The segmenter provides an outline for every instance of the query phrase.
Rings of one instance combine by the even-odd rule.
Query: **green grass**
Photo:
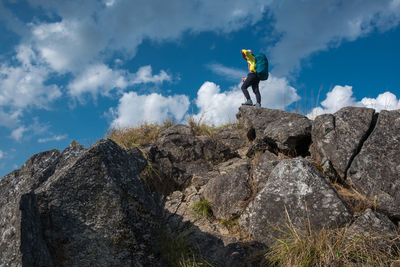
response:
[[[173,233],[169,233],[165,231],[160,231],[159,237],[157,241],[157,247],[163,258],[167,262],[169,266],[186,267],[201,267],[205,266],[210,267],[214,266],[208,262],[204,259],[196,255],[192,250],[188,240],[186,237],[179,234]]]
[[[199,217],[209,219],[213,218],[213,214],[211,208],[211,204],[208,200],[203,197],[201,197],[200,201],[197,202],[192,205],[192,209]]]

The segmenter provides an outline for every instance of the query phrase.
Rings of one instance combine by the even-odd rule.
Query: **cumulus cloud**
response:
[[[41,57],[55,70],[59,72],[73,72],[78,73],[82,67],[91,62],[102,61],[101,57],[115,51],[123,52],[127,58],[132,58],[135,54],[137,48],[145,38],[157,41],[178,39],[185,32],[217,31],[224,32],[230,32],[255,23],[261,19],[265,11],[265,4],[270,1],[254,0],[244,6],[242,1],[234,0],[227,5],[224,1],[207,0],[194,2],[193,1],[177,0],[164,1],[158,0],[141,0],[132,2],[127,0],[113,1],[99,1],[89,0],[84,2],[68,1],[58,1],[30,0],[30,4],[35,7],[39,7],[53,14],[60,16],[60,21],[49,23],[36,23],[31,26],[32,33],[31,37],[36,49],[40,52]]]
[[[182,120],[187,112],[190,103],[188,97],[183,95],[164,96],[159,94],[139,95],[135,92],[127,92],[129,93],[124,93],[120,100],[117,108],[111,110],[115,117],[111,124],[111,128],[122,128],[136,126],[145,123],[161,123],[166,120],[171,118],[179,122]]]
[[[53,141],[59,141],[67,138],[69,136],[66,134],[62,135],[55,135],[51,137],[43,138],[39,138],[38,141],[40,143],[45,143]]]
[[[321,107],[317,107],[312,110],[307,116],[311,119],[315,119],[316,116],[327,113],[334,113],[340,109],[347,106],[356,106],[361,107],[374,108],[378,112],[382,110],[391,110],[400,109],[400,100],[394,94],[390,92],[386,92],[377,96],[377,98],[364,98],[360,101],[356,101],[355,97],[353,95],[352,87],[347,85],[343,86],[336,85],[331,91],[327,93],[325,100],[321,102]]]
[[[164,41],[177,40],[186,32],[195,33],[205,31],[230,32],[253,25],[261,20],[267,14],[273,17],[272,29],[275,33],[263,37],[277,41],[270,51],[271,60],[274,64],[274,74],[281,76],[299,68],[301,61],[316,52],[338,45],[343,41],[352,41],[368,34],[377,29],[383,31],[390,29],[398,25],[400,18],[400,5],[398,0],[361,0],[347,1],[329,0],[325,1],[313,0],[306,1],[248,0],[244,6],[243,1],[233,0],[227,5],[225,1],[219,0],[188,1],[184,0],[140,0],[136,1],[120,0],[106,0],[102,1],[90,0],[82,2],[57,0],[53,1],[39,0],[28,0],[30,4],[48,12],[50,17],[59,16],[59,20],[55,22],[35,22],[30,25],[30,40],[43,59],[57,72],[71,72],[78,73],[89,64],[96,62],[104,62],[104,58],[116,51],[128,58],[134,57],[140,44],[146,39],[159,42]]]
[[[300,1],[293,0],[291,1],[275,1],[269,7],[272,14],[275,19],[274,29],[281,37],[278,42],[274,45],[270,51],[271,60],[274,64],[273,72],[278,75],[285,75],[293,70],[299,69],[301,61],[316,52],[337,46],[344,41],[353,41],[368,34],[377,29],[383,31],[390,29],[398,25],[400,18],[400,6],[397,0],[386,0],[382,1],[368,0],[358,0],[346,1],[330,0],[322,1],[318,0]]]
[[[117,69],[116,71],[103,64],[94,64],[96,65],[91,65],[68,85],[68,91],[71,96],[75,97],[79,97],[84,94],[89,93],[95,98],[98,94],[109,95],[111,90],[118,88],[122,90],[126,89],[127,86],[146,83],[152,83],[159,84],[165,81],[169,81],[173,78],[164,71],[162,69],[159,74],[153,75],[152,72],[152,68],[150,65],[141,67],[136,73],[130,73],[126,71]]]
[[[91,93],[94,98],[100,93],[107,96],[112,89],[117,88],[125,89],[128,84],[125,73],[123,71],[115,70],[110,69],[109,67],[103,64],[90,65],[83,73],[82,73],[71,82],[68,86],[68,91],[71,96],[78,97],[86,93]]]
[[[220,125],[235,121],[235,115],[244,99],[243,94],[240,88],[241,84],[230,89],[230,90],[222,92],[220,87],[214,83],[210,82],[205,82],[198,91],[195,102],[199,110],[198,114],[195,115],[195,119],[216,125]],[[267,81],[261,81],[259,86],[263,107],[281,109],[285,108],[294,102],[300,99],[296,91],[296,89],[289,85],[288,81],[284,78],[278,78],[271,75]],[[254,100],[254,96],[251,92],[250,94]],[[253,91],[250,87],[248,90]]]

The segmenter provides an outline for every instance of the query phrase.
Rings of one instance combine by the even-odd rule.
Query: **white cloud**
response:
[[[114,70],[103,64],[94,64],[96,65],[91,65],[68,85],[68,91],[71,96],[75,97],[79,97],[84,94],[89,93],[95,98],[99,94],[108,96],[112,90],[116,88],[123,90],[129,86],[144,83],[154,83],[159,84],[165,81],[170,81],[172,77],[162,70],[161,70],[159,74],[153,75],[151,65],[141,67],[136,73],[129,73],[126,71],[118,69]]]
[[[52,141],[59,141],[64,139],[68,137],[68,135],[66,134],[64,135],[57,135],[50,137],[46,138],[42,138],[38,139],[38,142],[41,143],[46,143]]]
[[[232,88],[228,91],[222,92],[219,86],[211,82],[205,82],[198,91],[197,95],[196,104],[199,109],[199,113],[195,115],[195,119],[216,125],[220,125],[235,121],[235,116],[241,104],[244,100],[243,94],[240,88],[241,84]],[[259,86],[261,97],[262,106],[270,108],[283,109],[301,98],[296,94],[296,89],[290,86],[285,78],[278,78],[271,75],[267,81],[261,81]],[[255,98],[250,86],[249,90],[251,97]]]
[[[112,89],[117,88],[125,89],[128,84],[125,73],[122,71],[117,70],[115,71],[111,69],[107,66],[103,64],[98,64],[94,65],[91,65],[68,85],[68,91],[71,96],[78,97],[83,94],[87,93],[91,93],[95,97],[100,93],[107,96]]]
[[[398,100],[397,97],[393,93],[389,92],[385,92],[385,93],[378,95],[377,99],[371,98],[364,98],[361,100],[361,104],[366,107],[371,108],[373,108],[378,111],[383,110],[391,110],[400,109],[400,97]]]
[[[239,80],[243,77],[246,77],[247,73],[247,72],[240,69],[233,68],[227,67],[221,64],[215,63],[207,65],[207,66],[209,69],[218,75],[219,75],[229,80]]]
[[[5,155],[5,153],[4,152],[0,150],[0,159],[2,159]]]
[[[273,72],[277,75],[282,76],[300,67],[300,62],[314,53],[338,45],[343,41],[353,41],[370,33],[376,29],[383,31],[390,29],[398,25],[400,18],[400,7],[399,0],[358,0],[348,1],[328,0],[324,1],[316,0],[301,1],[291,0],[286,1],[272,0],[250,0],[245,3],[238,0],[227,1],[217,0],[189,1],[183,0],[140,0],[136,1],[122,0],[105,0],[101,1],[89,0],[83,2],[56,0],[52,1],[40,0],[29,0],[30,4],[60,18],[59,22],[30,24],[31,34],[30,39],[41,56],[53,69],[61,73],[66,72],[78,73],[89,64],[101,62],[115,51],[120,52],[127,58],[134,57],[140,44],[146,39],[159,42],[177,40],[186,32],[198,33],[203,31],[230,32],[247,27],[261,21],[265,14],[272,16],[274,23],[272,27],[274,33],[263,37],[277,42],[270,51],[271,61],[275,67]]]
[[[152,68],[149,64],[148,66],[144,66],[140,68],[139,69],[135,74],[130,74],[129,80],[129,84],[132,85],[144,83],[152,83],[159,84],[165,81],[171,81],[171,76],[167,74],[164,70],[161,70],[159,74],[153,75],[152,72]]]
[[[44,66],[31,63],[35,60],[33,51],[28,47],[24,46],[20,46],[16,57],[22,65],[18,66],[11,66],[7,64],[2,64],[0,67],[0,106],[6,106],[16,108],[25,108],[35,106],[39,108],[47,108],[49,103],[61,96],[61,92],[57,85],[44,85],[48,78],[49,70]]]
[[[275,1],[270,7],[270,11],[276,21],[274,26],[276,33],[280,33],[281,39],[270,49],[270,56],[274,66],[273,72],[279,75],[284,75],[294,70],[299,70],[301,60],[306,58],[316,52],[337,46],[343,41],[353,41],[370,33],[376,29],[384,31],[394,27],[398,25],[400,18],[400,6],[397,0],[387,0],[383,1],[369,0],[355,0],[349,1],[327,0],[323,1],[317,0],[299,1],[294,0],[290,1]]]
[[[124,93],[119,102],[119,104],[116,110],[110,110],[114,113],[115,118],[111,124],[111,127],[118,128],[137,126],[143,123],[161,123],[166,120],[172,118],[179,122],[183,119],[188,109],[190,103],[188,97],[183,95],[175,95],[166,97],[155,93],[148,95],[139,95],[133,91],[128,93]]]
[[[333,90],[327,93],[325,100],[321,102],[321,107],[317,107],[312,110],[307,116],[311,119],[315,119],[316,116],[327,113],[334,113],[340,109],[347,106],[353,106],[373,108],[378,112],[382,110],[391,110],[400,109],[400,100],[394,94],[390,92],[386,92],[380,95],[376,98],[364,98],[360,101],[356,101],[356,100],[353,96],[352,86],[340,86],[336,85]]]
[[[21,139],[23,134],[27,131],[27,127],[21,126],[21,120],[26,110],[34,108],[45,109],[49,109],[52,102],[60,97],[62,93],[59,87],[54,84],[46,84],[50,74],[50,70],[45,66],[37,62],[37,58],[31,47],[24,45],[19,45],[16,50],[15,62],[18,64],[11,65],[8,63],[3,63],[0,67],[0,125],[12,129],[11,137],[17,140]]]
[[[127,0],[113,1],[109,0],[101,2],[89,0],[79,4],[74,1],[52,1],[30,0],[31,5],[40,7],[52,14],[57,14],[61,18],[59,22],[47,23],[37,23],[32,25],[32,41],[44,60],[55,70],[59,72],[73,72],[78,73],[82,67],[93,62],[102,61],[102,57],[106,56],[115,51],[123,52],[128,59],[135,56],[137,47],[141,44],[144,39],[159,41],[179,39],[184,32],[218,31],[223,32],[230,32],[250,25],[260,20],[265,12],[264,5],[270,1],[260,0],[253,0],[248,4],[244,5],[242,1],[234,0],[227,5],[224,1],[207,0],[201,1],[172,0],[168,1],[154,0],[147,1],[141,0],[132,2]]]
[[[15,129],[11,132],[11,138],[15,139],[16,141],[20,141],[22,139],[24,132],[28,131],[26,130],[28,129],[23,126],[21,126]]]

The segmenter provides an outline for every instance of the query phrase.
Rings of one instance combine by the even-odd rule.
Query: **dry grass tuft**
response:
[[[170,120],[165,121],[162,125],[145,123],[137,127],[125,128],[116,129],[112,129],[107,133],[107,137],[111,139],[116,142],[120,146],[126,149],[135,146],[140,146],[144,144],[153,143],[156,141],[159,136],[160,132],[174,125],[174,121],[170,119]]]
[[[377,206],[377,198],[375,197],[371,199],[360,193],[357,190],[350,186],[345,184],[333,183],[332,185],[337,191],[340,196],[347,202],[351,209],[353,213],[360,212],[362,212],[368,209],[376,210]]]
[[[223,129],[231,126],[240,127],[235,123],[228,123],[224,125],[217,127],[213,125],[210,125],[200,119],[197,119],[193,116],[188,116],[186,120],[186,122],[188,125],[194,132],[196,136],[200,136],[204,135],[209,137],[213,139],[216,139],[215,132],[221,129]]]
[[[302,266],[306,267],[317,266],[389,266],[400,260],[398,243],[400,238],[399,234],[391,236],[383,235],[377,233],[373,235],[365,235],[351,231],[348,226],[334,229],[322,229],[314,232],[308,224],[307,230],[299,230],[295,228],[288,217],[288,222],[284,229],[280,228],[276,229],[284,236],[277,239],[275,243],[270,247],[265,255],[266,260],[273,266]]]

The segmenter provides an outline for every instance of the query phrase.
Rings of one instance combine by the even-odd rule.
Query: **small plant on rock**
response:
[[[208,200],[203,197],[201,197],[200,201],[199,201],[192,205],[192,208],[195,213],[199,216],[203,218],[211,219],[213,216],[213,214],[211,208],[211,204]]]

